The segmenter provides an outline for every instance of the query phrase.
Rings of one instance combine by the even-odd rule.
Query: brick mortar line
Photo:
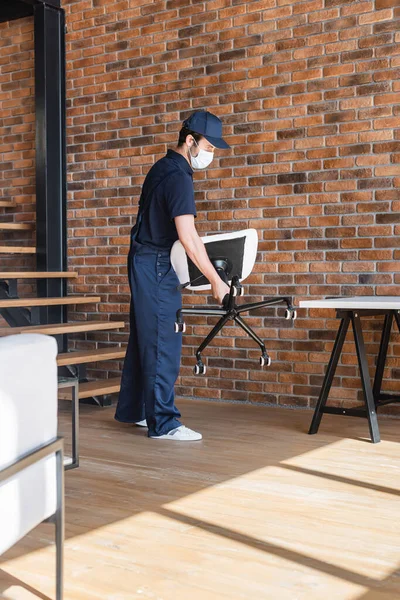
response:
[[[342,102],[352,98],[354,99],[366,97],[367,95],[359,95],[349,96],[346,98],[325,98],[311,102],[297,103],[289,106],[293,107],[302,106],[307,106],[317,104],[323,102],[335,101]],[[293,97],[315,93],[320,93],[324,96],[326,92],[333,92],[344,88],[338,85],[337,87],[328,88],[324,88],[320,90],[306,90],[298,92],[288,94],[291,98]],[[72,103],[76,100],[92,96],[96,97],[96,95],[104,94],[106,92],[102,91],[94,93],[83,93],[82,89],[82,95],[73,95],[71,98]],[[281,96],[266,96],[255,100],[247,98],[245,101],[248,102],[257,102],[258,100],[262,101],[276,99]],[[271,84],[271,88],[291,86],[302,82],[289,82],[287,83]],[[379,82],[372,82],[364,84],[353,86],[355,89],[360,88],[364,88],[368,86],[374,85],[378,85],[382,82],[378,81]],[[181,99],[169,102],[161,101],[162,104],[173,104],[177,103],[192,100],[197,98],[193,97],[195,98]],[[373,97],[384,94],[389,93],[398,93],[390,89],[391,90],[377,91],[376,94],[372,94]],[[175,89],[167,90],[164,92],[155,93],[157,94],[155,95],[168,94],[175,92],[179,92],[182,90],[179,88]],[[150,91],[147,93],[141,94],[140,98],[153,98],[155,94]],[[164,83],[151,83],[151,84],[142,87],[144,88],[153,87],[158,87]],[[260,109],[253,111],[254,112],[258,112],[264,110],[279,110],[279,107],[270,109],[267,108],[263,109],[260,105]],[[136,108],[144,108],[148,106],[152,106],[155,102],[150,102],[146,105],[141,105]],[[115,91],[116,93],[123,92],[129,89],[125,87]],[[233,90],[232,94],[236,94],[242,91],[246,94],[246,90]],[[257,88],[252,88],[251,91],[260,89],[264,89],[263,83]],[[131,106],[130,108],[120,109],[111,109],[114,110],[125,110],[134,109],[136,106]],[[321,77],[321,78],[312,81],[323,81],[330,78]],[[329,114],[337,112],[340,112],[340,108],[338,111],[327,111],[323,114]],[[233,101],[233,104],[241,105],[243,101]],[[77,107],[73,104],[66,110],[72,110]],[[243,81],[249,81],[253,79],[260,79],[257,77],[256,78],[246,79],[241,80]],[[400,78],[398,79],[391,80],[392,84],[394,82],[400,81]],[[83,113],[88,115],[92,114],[94,115],[99,113],[93,113],[89,112],[87,113]],[[178,80],[181,81],[192,81],[194,80],[189,78],[188,80]],[[199,97],[207,97],[209,93],[205,92],[204,96]],[[360,107],[359,111],[368,107]],[[379,72],[387,71],[391,69],[385,69]],[[135,96],[131,98],[126,100],[134,100]],[[226,106],[223,104],[219,104],[215,106]],[[276,119],[271,119],[267,120],[272,122]],[[221,85],[221,83],[217,84],[212,84],[216,86]],[[117,100],[107,101],[110,102],[115,102],[119,100]],[[137,88],[132,89],[138,89],[142,86],[138,85]],[[99,104],[103,104],[104,102],[100,100]],[[226,71],[226,73],[232,72],[232,70]],[[375,107],[375,105],[371,105],[371,109]],[[208,77],[212,77],[212,75],[205,75]],[[81,88],[74,88],[76,91]],[[101,84],[92,84],[95,85],[103,85]],[[166,82],[167,86],[170,82]],[[204,87],[204,85],[200,85],[200,87]],[[283,98],[286,96],[282,95],[281,97]],[[230,94],[223,94],[229,96]],[[280,107],[283,108],[289,108],[287,107]],[[121,97],[120,100],[124,100]],[[74,118],[80,118],[78,116]],[[350,76],[352,74],[347,74]],[[188,86],[188,88],[193,86]],[[395,103],[392,104],[395,106]],[[370,118],[365,120],[372,119]],[[89,105],[92,106],[93,104]]]

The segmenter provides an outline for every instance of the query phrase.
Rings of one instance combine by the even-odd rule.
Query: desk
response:
[[[372,442],[376,443],[380,441],[380,436],[377,417],[377,409],[387,404],[400,401],[400,396],[382,393],[381,388],[393,320],[394,318],[400,332],[400,297],[376,296],[372,297],[362,296],[360,297],[336,298],[300,302],[300,308],[335,309],[337,318],[341,319],[339,328],[315,410],[310,428],[309,434],[317,433],[322,417],[324,413],[363,417],[368,419],[369,429]],[[345,409],[326,406],[329,393],[346,336],[350,321],[352,325],[361,377],[365,407],[363,408]],[[372,387],[368,366],[362,329],[361,316],[384,316],[379,352]]]

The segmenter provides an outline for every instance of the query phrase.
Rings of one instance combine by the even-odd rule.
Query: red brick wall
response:
[[[70,267],[82,273],[72,292],[99,292],[104,300],[99,309],[106,318],[127,318],[129,296],[125,269],[130,227],[134,220],[141,183],[150,166],[175,142],[182,119],[194,109],[206,108],[221,116],[232,151],[219,152],[211,170],[196,177],[197,225],[201,233],[256,227],[260,240],[258,260],[253,276],[245,283],[249,300],[277,294],[293,295],[296,299],[332,295],[397,294],[400,265],[400,10],[397,0],[358,1],[338,0],[258,0],[216,0],[202,3],[194,0],[132,1],[86,0],[63,3],[68,21],[67,49],[69,225]],[[273,360],[271,368],[258,369],[259,350],[237,329],[229,327],[205,354],[209,358],[207,378],[192,377],[195,347],[211,326],[191,318],[184,344],[182,370],[178,390],[181,395],[219,399],[306,405],[315,400],[337,327],[331,311],[300,311],[294,327],[272,309],[248,320],[266,341]],[[353,344],[349,341],[331,398],[352,403],[360,396]],[[386,389],[398,388],[400,346],[397,338],[391,352]],[[378,349],[377,324],[372,322],[367,338],[371,364]],[[97,339],[126,342],[127,335],[114,333]],[[184,301],[206,302],[206,297],[186,295]]]
[[[35,217],[35,145],[34,58],[33,17],[7,23],[0,23],[0,200],[12,200],[17,203],[15,208],[0,208],[0,221],[10,223],[33,222]],[[31,255],[4,255],[0,256],[0,270],[19,268],[35,269],[35,257]],[[0,245],[35,245],[35,233],[29,232],[0,232]],[[32,282],[19,285],[20,294],[30,295],[35,292]],[[6,325],[0,316],[0,326]]]

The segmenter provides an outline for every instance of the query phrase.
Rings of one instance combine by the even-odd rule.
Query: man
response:
[[[208,258],[207,253],[194,225],[196,214],[193,183],[193,170],[206,168],[212,162],[215,148],[230,148],[222,138],[222,124],[219,118],[206,111],[199,111],[192,114],[184,123],[179,135],[178,145],[152,167],[145,180],[139,204],[139,214],[131,235],[131,245],[128,258],[128,274],[131,293],[130,320],[130,335],[122,374],[121,387],[115,417],[117,421],[147,426],[149,437],[179,441],[196,441],[202,438],[201,434],[182,425],[178,420],[181,416],[174,403],[174,385],[179,374],[182,338],[173,330],[177,310],[181,308],[181,295],[177,288],[179,281],[170,263],[170,249],[178,237],[190,258],[211,283],[213,297],[221,304],[229,289],[219,276]]]

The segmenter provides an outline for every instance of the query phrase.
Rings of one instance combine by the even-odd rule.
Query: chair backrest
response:
[[[205,236],[201,238],[206,248],[209,257],[212,262],[220,260],[224,260],[228,262],[228,281],[230,282],[233,276],[237,275],[240,281],[245,280],[251,273],[256,259],[258,243],[258,237],[257,230],[253,229],[247,229],[235,232]],[[179,240],[173,244],[171,251],[171,262],[181,284],[184,284],[190,281],[194,282],[186,288],[188,289],[195,290],[209,290],[211,287],[207,280],[200,272],[187,255],[183,246]]]
[[[0,339],[0,470],[41,446],[55,439],[57,435],[57,344],[53,337],[37,334],[20,334]],[[0,486],[0,554],[42,521],[55,513],[56,499],[55,457],[53,456],[29,467]]]

